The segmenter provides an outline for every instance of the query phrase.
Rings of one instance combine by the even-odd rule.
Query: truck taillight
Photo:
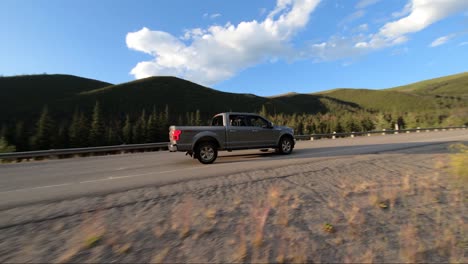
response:
[[[180,136],[182,132],[181,130],[174,130],[172,134],[172,138],[173,140],[178,141],[180,138]]]

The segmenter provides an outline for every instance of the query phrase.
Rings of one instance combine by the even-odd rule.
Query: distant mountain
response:
[[[82,92],[84,92],[111,85],[112,84],[100,81],[76,76],[56,74],[57,75],[44,75],[25,75],[9,77],[0,77],[0,96],[1,100],[0,109],[0,121],[5,120],[18,119],[32,117],[36,118],[44,105],[60,105],[61,102],[77,95]]]
[[[43,106],[47,105],[52,113],[58,118],[69,118],[76,108],[89,113],[97,100],[103,107],[103,113],[107,116],[140,115],[142,108],[152,112],[153,107],[158,111],[163,111],[167,105],[173,117],[198,110],[205,117],[224,111],[244,111],[251,112],[260,111],[263,105],[270,113],[306,113],[311,114],[324,113],[338,109],[347,109],[352,112],[360,108],[357,105],[332,98],[328,98],[318,95],[291,94],[273,98],[262,97],[251,94],[243,94],[222,92],[174,77],[151,77],[115,85],[99,81],[66,75],[33,75],[29,76],[5,77],[0,78],[0,93],[7,101],[2,106],[0,113],[0,121],[9,122],[19,119],[27,119],[36,120]]]
[[[464,107],[468,106],[467,98],[468,84],[468,72],[421,82],[405,86],[382,90],[354,89],[337,89],[311,94],[290,93],[271,97],[262,97],[251,94],[241,94],[218,91],[192,82],[174,77],[151,77],[115,85],[95,80],[69,75],[30,75],[10,77],[0,77],[0,95],[2,99],[0,106],[0,122],[14,122],[18,120],[35,121],[44,105],[48,105],[51,113],[58,119],[69,119],[76,108],[89,115],[96,101],[100,102],[104,115],[108,117],[123,117],[126,113],[136,117],[145,108],[149,113],[154,108],[161,113],[167,105],[173,118],[198,110],[205,118],[219,112],[228,111],[237,111],[256,112],[265,107],[269,113],[300,114],[335,113],[343,111],[354,112],[359,110],[413,112],[431,109]]]

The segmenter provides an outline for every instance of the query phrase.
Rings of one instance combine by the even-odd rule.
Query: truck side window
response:
[[[257,116],[249,116],[248,121],[249,119],[250,126],[256,127],[260,127],[265,128],[268,126],[268,122],[262,118],[261,118]]]
[[[244,116],[230,115],[230,125],[233,126],[246,126],[245,118]]]
[[[212,122],[212,126],[223,126],[223,116],[217,116],[213,118]]]

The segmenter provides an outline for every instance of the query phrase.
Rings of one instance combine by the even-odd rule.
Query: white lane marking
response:
[[[154,175],[175,172],[198,169],[207,168],[206,166],[197,166],[197,167],[181,169],[170,170],[157,172],[152,172],[139,174],[119,176],[114,176],[116,177],[111,176],[106,178],[91,180],[79,182],[79,184],[82,184],[96,182],[113,180],[127,178],[142,177],[140,176]],[[308,154],[296,155],[293,157],[298,157],[311,156],[315,154],[325,154],[348,151],[353,150],[351,151],[366,149],[370,149],[378,147],[383,144],[378,144],[373,146],[357,147],[351,149],[345,150],[338,150],[317,152]],[[8,193],[28,190],[50,188],[69,185],[75,184],[73,183],[66,183],[62,184],[52,185],[27,188],[19,189],[8,191],[0,192],[0,194],[4,193]],[[413,143],[418,143],[438,141],[442,140],[451,139],[462,137],[466,137],[466,135],[462,135],[460,136],[448,137],[444,138],[440,138],[428,140],[423,140],[417,141],[407,142],[408,144]],[[225,164],[215,164],[216,167],[231,165],[232,164],[227,163]],[[398,144],[396,143],[387,143],[390,144]],[[405,143],[404,141],[399,143]],[[347,146],[341,146],[344,147],[349,147]],[[281,157],[275,158],[280,159]]]
[[[39,189],[52,188],[62,186],[71,185],[74,183],[62,183],[64,184],[60,184],[50,185],[42,186],[27,188],[17,189],[8,191],[4,191],[0,192],[0,194],[6,193],[10,193],[14,192],[30,190]]]
[[[101,179],[92,180],[79,182],[80,183],[86,183],[102,181],[115,180],[117,179],[130,178],[145,176],[150,175],[155,175],[167,173],[182,171],[198,169],[202,168],[206,168],[206,166],[200,166],[192,168],[179,169],[164,171],[154,172],[150,172],[146,173],[129,175],[119,176],[113,176]],[[218,165],[219,166],[223,164]]]

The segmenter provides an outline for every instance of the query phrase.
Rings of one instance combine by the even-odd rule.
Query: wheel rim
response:
[[[286,153],[290,152],[291,148],[291,142],[288,140],[283,140],[282,145],[282,151]]]
[[[207,161],[211,160],[214,156],[214,149],[212,147],[208,146],[203,146],[200,151],[200,155],[203,160]]]

